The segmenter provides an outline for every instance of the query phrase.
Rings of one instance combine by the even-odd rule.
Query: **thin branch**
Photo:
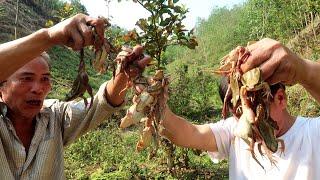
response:
[[[19,6],[19,0],[17,0],[16,5],[16,10],[15,25],[15,30],[14,28],[15,34],[15,39],[17,39],[17,26],[18,20]]]

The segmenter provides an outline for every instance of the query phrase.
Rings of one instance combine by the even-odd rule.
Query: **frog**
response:
[[[94,58],[93,63],[92,65],[96,71],[97,71],[102,74],[105,73],[106,69],[106,61],[108,53],[107,48],[103,45],[101,49],[97,50],[95,53],[95,60]]]
[[[140,134],[140,139],[137,143],[136,146],[136,150],[139,152],[146,148],[146,147],[150,146],[152,139],[152,128],[154,127],[150,126],[149,127],[145,127],[142,131],[141,136]]]
[[[89,77],[87,73],[85,68],[84,55],[84,50],[83,47],[80,51],[80,61],[78,70],[78,74],[75,81],[73,83],[72,88],[68,94],[66,94],[65,100],[68,101],[70,101],[75,99],[78,97],[82,97],[84,101],[85,105],[86,108],[88,104],[86,97],[85,99],[84,94],[87,91],[89,94],[91,98],[91,99],[88,110],[89,109],[90,109],[93,103],[94,98],[92,88],[89,83]]]
[[[231,100],[233,107],[236,107],[238,103],[237,103],[239,99],[239,94],[240,86],[239,84],[242,73],[240,67],[246,60],[249,57],[250,53],[247,48],[240,46],[238,46],[238,47],[231,51],[227,56],[223,57],[221,61],[221,65],[218,70],[214,71],[215,73],[229,76],[229,87],[232,93],[232,98]]]
[[[245,48],[241,46],[238,46],[238,47],[234,49],[227,55],[223,57],[220,61],[220,66],[217,71],[216,69],[214,72],[214,73],[222,75],[227,75],[231,73],[235,68],[238,63],[239,60],[242,59],[242,54],[241,54],[244,50]]]
[[[246,87],[247,91],[253,91],[264,90],[263,95],[264,96],[268,99],[271,99],[272,97],[272,96],[269,84],[268,83],[263,81],[262,79],[261,72],[260,68],[254,68],[245,73],[241,76],[241,81],[242,85]]]
[[[275,134],[275,129],[279,129],[278,128],[277,124],[274,124],[275,121],[269,116],[265,114],[266,108],[261,104],[259,104],[256,109],[256,118],[257,126],[262,137],[268,149],[273,153],[275,153],[279,148],[282,154],[283,153],[285,147],[284,142],[282,139],[278,139]],[[279,143],[281,144],[280,149],[279,147]]]
[[[260,138],[261,136],[259,132],[255,126],[253,126],[256,120],[255,112],[253,110],[251,106],[253,106],[252,105],[249,99],[248,99],[246,87],[242,86],[240,89],[240,96],[241,102],[242,114],[238,120],[238,122],[234,130],[234,133],[235,137],[238,137],[245,141],[244,142],[248,144],[250,148],[249,149],[254,160],[264,169],[262,165],[258,160],[254,152],[254,145],[256,141],[256,138]]]

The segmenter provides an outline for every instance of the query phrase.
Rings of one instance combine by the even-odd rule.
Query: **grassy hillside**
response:
[[[39,14],[36,9],[31,8],[33,7],[28,6],[24,3],[19,2],[18,13],[18,19],[17,24],[15,24],[16,14],[17,13],[16,8],[16,1],[12,0],[7,0],[1,3],[0,4],[0,25],[1,29],[0,34],[0,43],[2,43],[15,38],[14,33],[15,35],[15,26],[17,30],[17,38],[19,38],[27,35],[45,25],[46,20],[44,16]]]
[[[220,77],[212,75],[208,70],[216,67],[223,56],[238,45],[246,45],[247,41],[260,39],[264,37],[270,37],[280,40],[302,56],[313,60],[320,59],[320,27],[319,16],[320,8],[316,1],[310,0],[306,1],[298,0],[287,3],[268,0],[259,1],[255,0],[249,0],[243,6],[236,6],[231,9],[223,8],[213,9],[209,19],[199,21],[196,30],[199,46],[194,50],[178,47],[172,47],[167,50],[164,57],[168,60],[167,72],[171,75],[170,96],[169,105],[174,112],[195,123],[215,122],[220,119],[220,113],[222,104],[218,95],[217,86]],[[141,129],[134,127],[124,131],[119,129],[119,120],[123,115],[123,111],[101,125],[98,129],[87,134],[66,149],[65,154],[67,179],[228,179],[228,162],[224,161],[218,164],[213,164],[207,155],[191,150],[176,148],[176,165],[173,172],[169,173],[165,167],[165,153],[162,149],[156,158],[149,160],[148,153],[149,149],[140,153],[135,152],[135,145],[138,140]],[[52,59],[53,90],[48,97],[62,99],[69,89],[76,74],[79,61],[79,54],[64,47],[54,47],[49,52]],[[319,106],[305,91],[300,85],[288,87],[289,109],[294,115],[320,116]],[[44,26],[47,16],[37,8],[22,2],[20,6],[18,26],[18,37],[24,36]],[[15,1],[7,0],[4,4],[0,4],[0,42],[5,42],[14,38]],[[90,83],[96,91],[101,83],[110,79],[110,75],[98,75],[89,67]],[[92,52],[86,51],[85,58],[87,63],[93,56]]]

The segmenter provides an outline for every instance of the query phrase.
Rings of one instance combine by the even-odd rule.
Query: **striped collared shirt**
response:
[[[0,167],[0,179],[5,180],[18,179],[23,180],[27,179],[34,180],[46,180],[55,179],[53,180],[65,179],[63,154],[65,146],[75,141],[76,139],[90,130],[96,127],[121,107],[115,108],[108,104],[104,96],[105,83],[100,88],[94,99],[91,109],[87,113],[83,101],[75,102],[76,101],[67,102],[63,102],[56,100],[45,100],[44,105],[41,111],[36,117],[35,132],[27,154],[22,142],[19,139],[13,126],[11,121],[6,117],[6,106],[2,103],[0,107],[1,112],[0,117]]]

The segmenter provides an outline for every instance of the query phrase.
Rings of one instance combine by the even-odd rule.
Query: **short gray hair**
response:
[[[44,51],[38,56],[42,58],[48,63],[49,69],[51,69],[51,60],[49,54],[45,51]]]
[[[49,54],[47,52],[43,51],[38,57],[40,57],[46,61],[49,67],[49,71],[51,68],[51,60]],[[0,82],[0,87],[2,87],[6,81],[6,80]]]

